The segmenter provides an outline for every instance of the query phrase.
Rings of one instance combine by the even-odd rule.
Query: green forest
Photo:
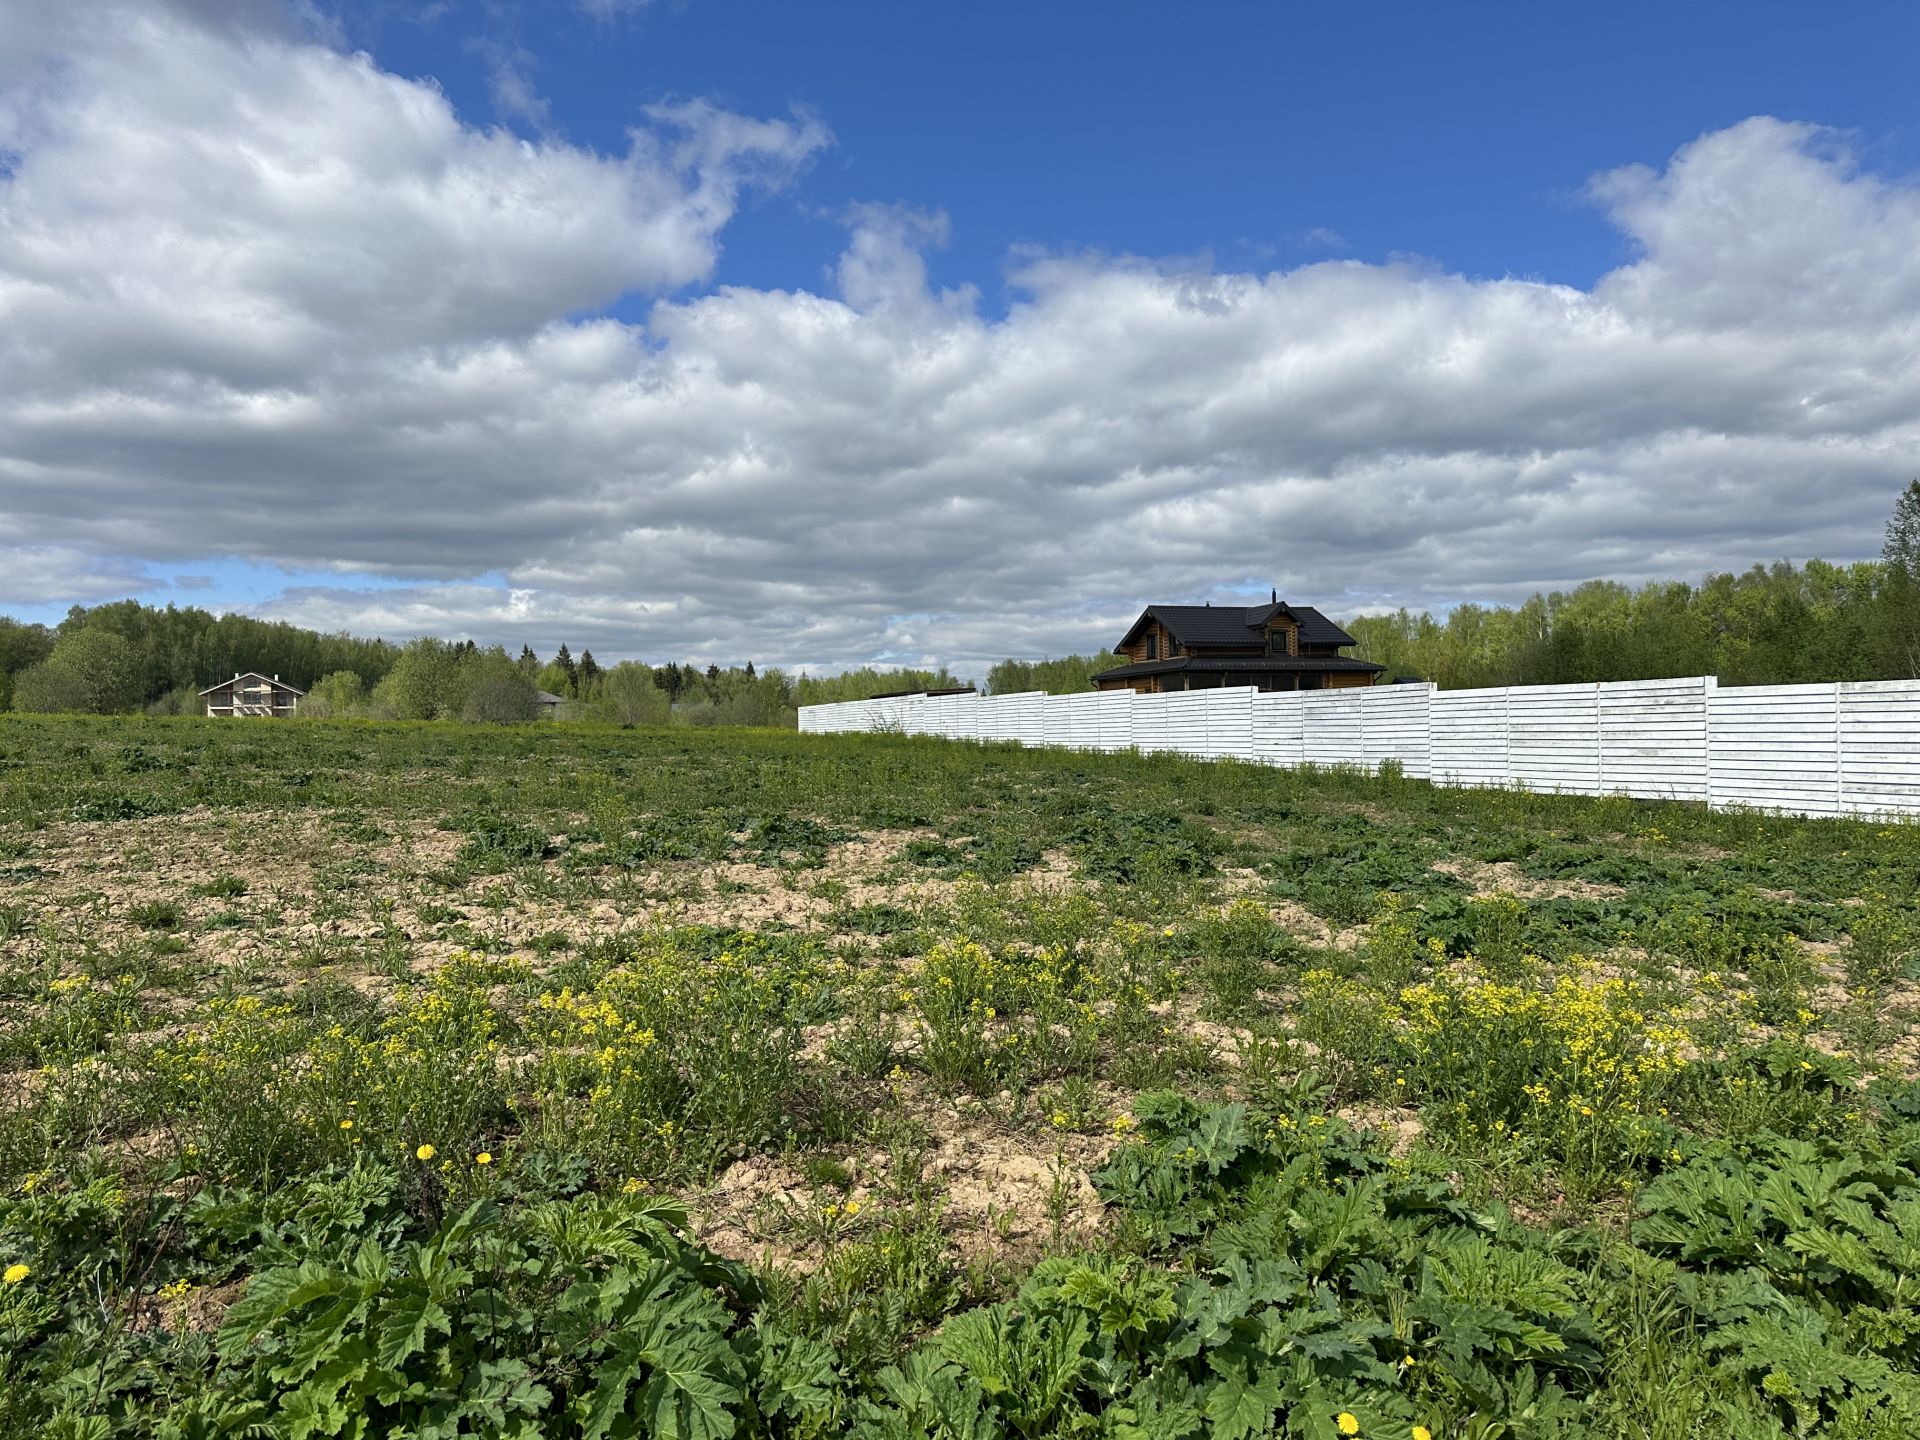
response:
[[[1841,567],[1814,560],[1799,568],[1784,561],[1742,573],[1711,575],[1697,585],[1668,581],[1635,588],[1598,580],[1568,591],[1534,595],[1516,608],[1459,605],[1443,618],[1405,610],[1343,621],[1358,642],[1353,654],[1386,665],[1388,678],[1412,676],[1438,683],[1443,688],[1627,680],[1710,674],[1730,685],[1902,679],[1920,674],[1920,586],[1913,573],[1873,562]]]
[[[131,600],[73,610],[53,628],[0,617],[0,707],[29,712],[198,714],[200,689],[244,670],[278,677],[308,693],[300,708],[309,717],[515,723],[541,714],[540,692],[559,697],[565,717],[621,724],[793,724],[797,687],[778,671],[671,663],[655,667],[629,661],[604,667],[584,648],[576,659],[565,644],[546,662],[524,647],[516,658],[502,648],[426,637],[401,645],[192,608],[154,607]]]
[[[427,637],[402,645],[193,608],[159,608],[127,600],[72,611],[54,628],[0,617],[0,709],[41,712],[181,714],[197,712],[200,688],[243,670],[275,675],[310,693],[301,709],[310,716],[513,723],[542,714],[539,692],[559,697],[566,718],[621,724],[792,725],[797,706],[969,684],[946,669],[854,669],[836,675],[790,677],[776,669],[626,661],[608,667],[562,644],[552,658]],[[1597,579],[1565,592],[1537,593],[1516,607],[1461,604],[1442,616],[1406,610],[1344,619],[1360,657],[1386,666],[1385,679],[1418,678],[1449,688],[1645,679],[1710,673],[1729,685],[1889,679],[1920,675],[1920,479],[1902,493],[1888,525],[1881,559],[1842,566],[1815,559],[1638,587]],[[1104,651],[1037,661],[1003,659],[985,677],[990,693],[1085,691],[1092,675],[1124,660]]]
[[[1842,566],[1815,559],[1800,566],[1784,561],[1702,579],[1651,583],[1637,588],[1598,579],[1564,592],[1537,593],[1516,607],[1461,604],[1442,616],[1405,610],[1340,620],[1358,643],[1351,654],[1386,666],[1384,679],[1417,678],[1447,688],[1648,679],[1711,674],[1727,685],[1808,683],[1920,677],[1920,479],[1901,494],[1888,525],[1881,560]],[[1123,660],[1105,652],[1032,664],[1007,660],[990,671],[990,689],[998,694],[1030,689],[1066,694],[1089,688],[1088,676]]]

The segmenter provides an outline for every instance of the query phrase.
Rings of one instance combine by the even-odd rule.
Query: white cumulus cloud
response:
[[[343,574],[339,586],[286,593],[268,611],[327,626],[593,645],[603,655],[831,664],[879,658],[960,663],[1100,645],[1145,601],[1280,590],[1328,610],[1516,595],[1593,576],[1680,576],[1782,555],[1868,555],[1897,486],[1920,465],[1920,188],[1858,169],[1844,136],[1758,117],[1589,183],[1633,254],[1590,288],[1345,260],[1247,274],[1122,255],[1013,256],[1007,310],[930,284],[923,254],[965,219],[870,205],[851,214],[845,256],[817,292],[710,285],[722,235],[747,186],[787,184],[828,140],[818,120],[745,118],[696,101],[651,111],[617,155],[467,125],[429,81],[402,78],[296,24],[261,28],[206,0],[197,5],[94,7],[83,27],[48,5],[0,52],[0,539],[111,579],[110,555],[178,565],[212,554]],[[612,300],[654,297],[642,323],[605,317]]]

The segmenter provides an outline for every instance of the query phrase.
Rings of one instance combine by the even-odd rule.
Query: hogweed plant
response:
[[[1920,1071],[1911,1040],[1920,826],[1730,814],[1652,801],[1441,789],[1413,779],[872,736],[537,726],[80,719],[0,716],[0,1437],[458,1435],[800,1440],[1052,1435],[1400,1440],[1904,1440],[1920,1432],[1920,1298],[1913,1289]],[[1479,894],[1492,865],[1522,894]]]

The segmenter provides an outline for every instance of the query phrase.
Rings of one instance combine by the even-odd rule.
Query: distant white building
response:
[[[304,697],[304,691],[282,682],[277,675],[270,677],[254,672],[247,672],[198,692],[209,717],[243,717],[287,718],[294,714],[298,701]]]

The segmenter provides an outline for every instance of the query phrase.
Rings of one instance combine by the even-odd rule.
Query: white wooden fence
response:
[[[1849,814],[1920,816],[1920,680],[1721,688],[1712,676],[1665,680],[1443,691],[1426,684],[1268,694],[1240,687],[1151,696],[1126,691],[1070,695],[915,696],[802,707],[798,726],[803,733],[886,731],[1095,751],[1139,750],[1294,767],[1309,764],[1375,769],[1396,761],[1406,775],[1457,786],[1521,786],[1538,791],[1677,799],[1814,816]]]

